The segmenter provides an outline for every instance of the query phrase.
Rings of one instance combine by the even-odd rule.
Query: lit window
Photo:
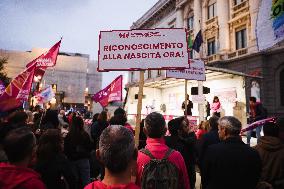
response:
[[[194,18],[193,16],[191,17],[189,17],[188,20],[188,28],[189,30],[193,30],[193,26]]]
[[[216,3],[214,3],[208,6],[208,19],[210,19],[214,17],[215,17],[217,12],[216,11]]]
[[[248,47],[247,46],[247,40],[246,29],[243,29],[236,32],[236,50],[240,49]]]
[[[208,56],[210,56],[216,54],[216,51],[215,38],[211,38],[213,39],[209,39],[207,42],[207,45],[208,49],[207,47],[208,51],[207,52]]]

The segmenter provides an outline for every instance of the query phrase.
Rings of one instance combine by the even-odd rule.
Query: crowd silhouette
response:
[[[200,123],[197,131],[190,125],[186,116],[177,117],[166,123],[162,114],[155,112],[150,113],[141,122],[140,126],[139,145],[135,146],[134,138],[136,129],[128,123],[126,112],[121,107],[116,110],[111,118],[106,110],[95,114],[90,125],[84,123],[85,116],[77,112],[70,112],[66,114],[64,110],[44,110],[37,106],[31,111],[25,111],[21,109],[2,115],[0,126],[0,188],[7,189],[19,188],[28,189],[32,188],[43,189],[82,189],[105,188],[109,189],[164,188],[194,189],[196,185],[196,175],[201,174],[201,189],[254,189],[284,189],[284,118],[278,118],[274,121],[266,122],[263,126],[264,136],[259,137],[257,145],[252,147],[242,141],[241,130],[243,126],[237,118],[230,116],[219,117],[218,110],[208,120]]]

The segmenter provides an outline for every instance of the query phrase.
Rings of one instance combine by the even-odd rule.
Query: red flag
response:
[[[18,107],[23,103],[21,102],[28,99],[33,80],[35,79],[34,76],[40,76],[40,80],[42,78],[45,71],[47,67],[54,66],[56,63],[57,56],[60,44],[61,41],[60,41],[54,45],[46,54],[43,54],[28,64],[27,63],[26,69],[15,78],[14,78],[5,90],[5,91],[0,97],[0,111],[7,111]]]
[[[50,49],[48,52],[44,53],[26,65],[26,69],[27,68],[35,64],[36,64],[36,67],[46,68],[48,67],[52,67],[56,65],[57,56],[58,54],[61,42],[61,40],[58,42],[52,47]]]
[[[107,106],[109,102],[116,101],[122,101],[122,75],[120,75],[109,85],[97,93],[93,96],[93,100],[96,102],[99,102],[103,107]]]

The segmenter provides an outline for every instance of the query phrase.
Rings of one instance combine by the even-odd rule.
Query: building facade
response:
[[[77,108],[81,109],[85,107],[88,111],[93,111],[93,109],[100,109],[100,107],[96,107],[97,105],[92,103],[91,96],[97,92],[101,89],[102,79],[102,74],[97,71],[97,62],[90,60],[89,55],[77,53],[73,53],[59,52],[57,59],[56,67],[48,68],[38,87],[43,88],[48,85],[52,85],[56,93],[56,101],[53,107],[57,107],[58,105],[66,107],[67,109],[71,108]],[[23,71],[27,63],[28,63],[49,49],[43,49],[35,48],[31,51],[21,52],[20,51],[0,50],[0,57],[7,58],[8,62],[6,69],[8,77],[13,78]]]
[[[134,29],[159,28],[187,28],[193,40],[197,33],[201,30],[203,38],[203,42],[200,53],[194,52],[190,54],[191,58],[200,58],[204,60],[208,66],[212,66],[237,71],[253,77],[245,77],[242,84],[245,92],[245,101],[246,111],[248,111],[248,107],[247,103],[250,96],[255,96],[257,100],[262,102],[267,109],[270,115],[284,115],[284,47],[282,42],[274,47],[264,51],[258,52],[256,33],[256,25],[260,2],[260,0],[160,0],[138,20],[134,22],[131,28]],[[159,80],[159,77],[165,75],[165,71],[158,71],[154,70],[145,72],[145,80]],[[136,83],[139,79],[139,72],[129,72],[129,85]]]

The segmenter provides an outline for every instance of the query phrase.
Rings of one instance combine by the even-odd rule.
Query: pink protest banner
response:
[[[107,106],[109,102],[116,101],[122,101],[122,79],[123,79],[122,75],[120,75],[109,85],[97,93],[93,96],[93,100],[96,102],[99,102],[103,107]]]
[[[188,67],[189,62],[187,48],[187,43],[186,30],[182,28],[163,28],[161,29],[128,30],[101,31],[99,39],[98,67],[98,71],[137,70],[162,69],[183,69]]]
[[[47,53],[43,54],[34,60],[27,64],[26,69],[12,80],[11,82],[0,97],[0,111],[6,111],[19,107],[22,103],[22,101],[24,101],[28,99],[32,84],[32,83],[35,78],[36,74],[40,75],[41,79],[47,67],[55,66],[57,58],[61,41],[61,40],[55,44]]]

